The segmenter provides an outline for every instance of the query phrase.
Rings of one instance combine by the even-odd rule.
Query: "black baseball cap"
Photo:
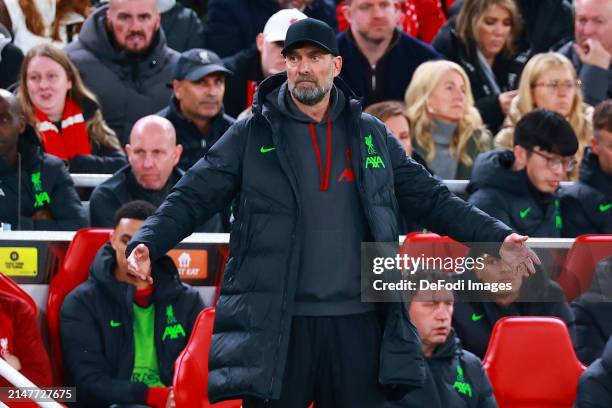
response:
[[[219,72],[227,74],[233,74],[230,70],[226,68],[218,55],[212,51],[199,48],[194,48],[180,54],[180,56],[174,70],[174,80],[181,80],[186,79],[190,81],[197,81],[209,74]]]
[[[338,57],[339,53],[335,32],[329,25],[322,21],[311,18],[307,18],[298,21],[289,26],[286,36],[284,46],[282,53],[284,55],[291,50],[301,45],[308,44],[313,44]]]

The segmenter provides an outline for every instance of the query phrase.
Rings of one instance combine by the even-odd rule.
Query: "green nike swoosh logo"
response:
[[[612,207],[612,203],[607,203],[609,204],[600,204],[599,207],[599,211],[601,212],[605,212],[611,209]]]
[[[263,153],[267,153],[271,151],[275,150],[275,147],[271,147],[267,148],[263,146],[261,146],[260,151],[260,153],[265,154]]]
[[[531,212],[531,208],[529,206],[528,208],[519,212],[520,218],[523,219]]]
[[[118,327],[122,324],[120,322],[116,322],[113,320],[110,321],[110,326],[114,328],[117,327]]]
[[[471,317],[472,321],[476,322],[480,320],[484,317],[484,314],[480,314],[480,315],[473,313]]]

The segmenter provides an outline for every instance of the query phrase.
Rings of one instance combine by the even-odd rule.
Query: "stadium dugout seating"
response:
[[[608,257],[612,256],[612,235],[602,235],[593,234],[591,235],[582,235],[576,238],[568,253],[560,275],[558,276],[556,280],[562,288],[564,292],[568,302],[570,302],[581,294],[589,290],[592,280],[593,274],[598,262]]]
[[[566,325],[561,319],[550,317],[508,317],[499,320],[494,327],[483,363],[485,369],[492,383],[495,397],[500,408],[571,408],[575,400],[579,378],[585,368],[576,357]]]

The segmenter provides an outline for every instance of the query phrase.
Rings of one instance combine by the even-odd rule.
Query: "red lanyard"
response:
[[[318,144],[314,126],[313,123],[309,123],[309,127],[312,141],[313,143],[318,165],[320,178],[320,190],[324,191],[328,190],[329,186],[329,178],[331,166],[331,125],[330,118],[328,115],[327,122],[327,157],[326,161],[325,178],[323,175],[323,168],[320,151]]]

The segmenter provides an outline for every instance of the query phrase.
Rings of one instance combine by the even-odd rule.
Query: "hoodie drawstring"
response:
[[[309,127],[312,141],[317,159],[317,164],[319,169],[320,181],[320,191],[327,191],[329,188],[329,179],[331,167],[331,121],[329,115],[327,118],[327,156],[326,160],[325,177],[323,174],[323,168],[319,146],[317,140],[315,129],[313,123],[309,123]]]

